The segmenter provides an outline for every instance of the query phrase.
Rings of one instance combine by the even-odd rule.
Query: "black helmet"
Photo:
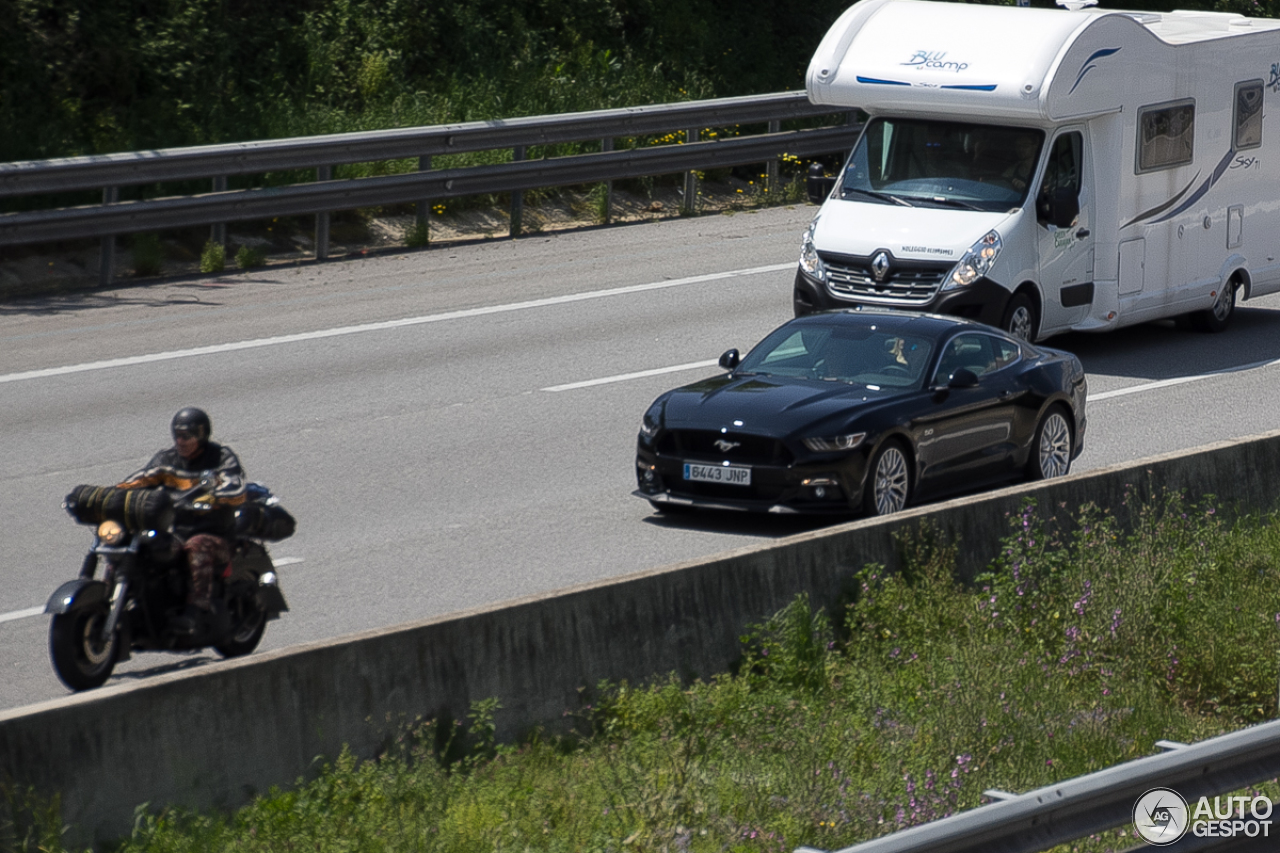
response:
[[[178,411],[174,416],[171,422],[171,431],[175,436],[180,432],[192,435],[203,443],[210,439],[212,428],[210,418],[203,410],[193,407],[187,407]]]

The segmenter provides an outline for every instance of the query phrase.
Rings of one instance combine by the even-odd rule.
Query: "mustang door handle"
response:
[[[1076,232],[1076,239],[1083,239],[1089,236],[1090,232],[1089,229],[1081,229]]]

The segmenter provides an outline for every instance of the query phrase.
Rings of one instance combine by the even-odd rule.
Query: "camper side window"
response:
[[[1234,149],[1239,150],[1260,147],[1262,143],[1262,110],[1264,85],[1262,80],[1255,80],[1236,84],[1235,90],[1234,123]]]
[[[1138,115],[1138,134],[1137,171],[1141,173],[1163,169],[1191,163],[1193,158],[1195,107],[1193,100],[1175,104],[1154,107],[1140,108]]]

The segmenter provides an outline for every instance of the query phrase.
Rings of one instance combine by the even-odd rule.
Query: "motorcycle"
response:
[[[112,487],[79,486],[64,499],[63,506],[78,523],[94,527],[94,538],[76,579],[62,584],[51,596],[44,611],[52,616],[49,639],[51,661],[60,680],[74,692],[99,687],[110,677],[116,664],[129,659],[133,651],[193,651],[211,647],[225,659],[246,655],[257,649],[267,623],[288,610],[266,543],[286,538],[294,532],[294,521],[264,485],[249,483],[246,502],[234,510],[214,506],[209,499],[216,482],[207,474],[190,488],[175,494],[163,488],[125,490]],[[175,532],[175,521],[235,512],[226,519],[232,556],[228,568],[215,572],[211,614],[193,635],[179,632],[169,624],[185,605],[189,574],[180,532]],[[106,563],[102,578],[97,577],[98,567]]]

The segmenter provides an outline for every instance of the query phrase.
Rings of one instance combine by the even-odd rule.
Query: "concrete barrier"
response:
[[[739,655],[739,636],[748,624],[764,620],[804,591],[818,604],[835,605],[854,570],[870,562],[897,564],[897,537],[915,537],[925,525],[960,547],[961,571],[969,575],[990,563],[1028,496],[1063,518],[1089,502],[1123,517],[1126,506],[1173,489],[1197,498],[1212,493],[1224,511],[1270,510],[1280,497],[1280,431],[1037,484],[1010,488],[908,511],[884,520],[858,521],[685,563],[415,623],[290,648],[151,679],[140,685],[111,687],[0,714],[0,780],[31,786],[44,796],[59,793],[71,845],[108,841],[128,833],[139,803],[232,808],[274,785],[288,786],[309,772],[317,756],[335,757],[345,744],[358,756],[368,757],[415,718],[446,716],[463,720],[472,702],[496,696],[503,706],[496,718],[499,739],[510,739],[534,725],[562,726],[565,712],[579,709],[582,692],[604,679],[640,682],[675,671],[687,679],[727,671]]]

